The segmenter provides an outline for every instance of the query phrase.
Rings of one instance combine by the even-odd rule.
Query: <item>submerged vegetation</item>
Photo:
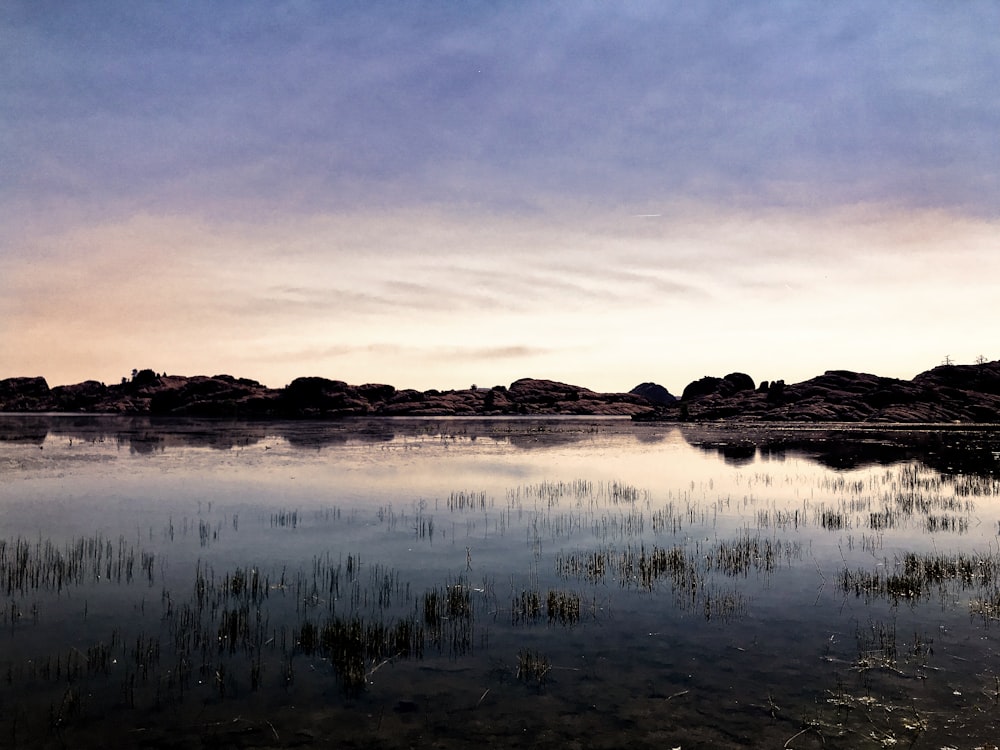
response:
[[[102,522],[59,536],[4,525],[0,539],[0,735],[10,747],[85,744],[122,726],[169,745],[170,717],[185,716],[190,731],[215,738],[221,730],[255,732],[275,746],[311,744],[311,737],[292,732],[291,706],[315,706],[377,718],[358,724],[356,741],[403,747],[414,714],[459,745],[483,730],[464,713],[465,726],[436,706],[456,701],[478,715],[516,705],[520,720],[540,706],[559,705],[566,716],[583,704],[631,716],[630,733],[648,724],[671,744],[740,744],[696,731],[711,716],[734,737],[755,737],[763,725],[778,747],[943,745],[955,736],[989,739],[1000,716],[1000,673],[986,660],[1000,614],[1000,496],[995,477],[936,471],[914,462],[849,472],[816,471],[758,463],[647,486],[598,474],[449,488],[445,482],[360,501],[323,484],[321,502],[305,493],[275,499],[261,494],[251,506],[200,496],[184,509],[173,504],[144,525]],[[394,448],[404,454],[422,445],[412,440]]]

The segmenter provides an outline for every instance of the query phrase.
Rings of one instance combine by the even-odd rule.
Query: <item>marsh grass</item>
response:
[[[131,583],[137,574],[141,574],[149,584],[153,586],[155,554],[143,551],[120,535],[115,539],[98,534],[90,537],[80,537],[60,545],[48,539],[31,541],[22,537],[0,540],[0,584],[7,596],[24,595],[35,592],[43,592],[58,595],[66,589],[95,583],[114,584]]]
[[[542,653],[528,649],[518,651],[515,674],[517,679],[540,689],[544,686],[552,667],[549,658]]]
[[[540,594],[537,590],[531,590],[529,591],[522,591],[513,598],[510,609],[511,615],[511,623],[515,625],[528,624],[538,622],[542,619],[542,600]]]
[[[858,653],[856,668],[861,671],[877,668],[895,669],[898,654],[895,622],[889,623],[878,620],[869,620],[867,626],[863,628],[859,625],[855,631]]]
[[[981,619],[984,624],[988,626],[1000,620],[1000,585],[994,584],[982,587],[968,602],[970,614]]]
[[[993,551],[985,554],[977,553],[906,553],[897,558],[894,565],[884,564],[872,570],[842,568],[839,579],[840,590],[845,594],[852,594],[869,602],[882,599],[897,603],[904,601],[916,602],[938,593],[942,600],[947,599],[952,588],[973,592],[973,613],[991,616],[992,591],[997,589],[1000,573],[1000,552]]]
[[[7,652],[0,662],[4,725],[11,737],[22,737],[30,723],[65,733],[114,709],[140,714],[186,706],[240,706],[244,696],[282,693],[293,702],[333,684],[353,702],[372,689],[374,674],[396,690],[393,671],[463,661],[459,669],[476,669],[478,652],[494,651],[509,682],[511,652],[517,647],[516,680],[534,688],[568,689],[569,678],[550,682],[553,661],[604,631],[629,636],[635,624],[611,616],[612,602],[675,627],[679,614],[700,618],[693,640],[718,638],[732,622],[758,628],[757,600],[778,600],[784,575],[816,575],[817,603],[832,592],[842,607],[852,594],[874,614],[853,629],[854,652],[821,662],[849,682],[827,692],[829,673],[815,672],[817,715],[798,717],[807,727],[789,747],[808,738],[887,746],[920,736],[938,719],[895,698],[901,680],[939,681],[933,657],[941,647],[917,616],[921,604],[936,596],[944,613],[967,607],[979,628],[1000,620],[1000,553],[936,551],[942,537],[964,543],[977,534],[985,500],[1000,495],[997,479],[941,475],[914,464],[854,476],[825,474],[809,486],[790,488],[769,472],[740,472],[729,486],[717,490],[713,478],[651,490],[624,481],[581,478],[525,484],[497,492],[464,489],[435,495],[418,491],[366,507],[298,511],[295,507],[229,514],[199,506],[199,515],[122,536],[103,532],[62,541],[20,536],[0,540],[0,619],[10,643],[30,643],[30,653]],[[912,642],[897,639],[896,607],[905,602],[914,619]],[[83,634],[70,645],[48,625],[57,612]],[[608,678],[627,700],[635,700],[620,664],[608,661]],[[281,564],[252,554],[262,539],[281,548]],[[510,576],[510,594],[497,600],[490,579]],[[935,552],[908,551],[907,534],[929,542]],[[981,677],[992,704],[1000,702],[1000,682]],[[379,555],[399,539],[406,551],[384,560]],[[843,566],[816,557],[839,548]],[[243,549],[234,544],[245,537],[255,541]],[[745,680],[735,690],[759,689]]]

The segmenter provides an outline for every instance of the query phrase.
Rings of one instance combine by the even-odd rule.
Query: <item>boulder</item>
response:
[[[737,372],[726,374],[723,379],[724,383],[723,387],[726,395],[742,391],[754,391],[756,386],[753,379],[748,374]]]
[[[639,396],[655,404],[671,404],[678,399],[665,388],[658,384],[650,382],[646,382],[638,385],[628,392]]]
[[[681,398],[682,401],[688,401],[716,393],[723,381],[720,377],[705,376],[700,379],[689,383],[683,390]]]
[[[355,387],[355,391],[360,397],[373,404],[389,401],[397,392],[394,386],[382,384],[366,384]]]
[[[57,386],[52,389],[52,396],[57,402],[59,411],[79,411],[83,412],[100,411],[108,398],[109,390],[104,384],[93,380],[89,380],[75,385]]]
[[[686,401],[711,396],[727,397],[740,392],[755,390],[756,386],[752,378],[744,373],[735,372],[729,374],[722,378],[711,376],[707,376],[688,384],[683,391],[681,400]]]
[[[55,407],[48,384],[44,377],[15,377],[0,380],[0,411],[52,411]]]

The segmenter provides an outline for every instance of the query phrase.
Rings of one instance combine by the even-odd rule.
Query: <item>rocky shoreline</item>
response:
[[[1000,423],[1000,360],[971,365],[942,365],[919,374],[910,381],[842,370],[832,370],[800,383],[788,384],[781,380],[757,384],[744,373],[732,373],[723,378],[706,377],[688,384],[678,401],[657,406],[653,411],[635,418],[644,419],[707,422],[723,421],[780,422],[971,423]]]
[[[320,377],[299,377],[284,388],[271,389],[254,380],[227,375],[180,376],[139,369],[116,385],[90,381],[51,388],[43,377],[18,377],[0,380],[0,412],[58,412],[244,418],[332,419],[361,416],[524,416],[537,415],[626,416],[638,420],[690,422],[759,422],[1000,423],[1000,360],[972,365],[943,365],[921,373],[909,381],[837,369],[800,383],[786,384],[783,380],[757,383],[745,373],[731,373],[723,377],[707,376],[689,384],[678,399],[657,383],[644,382],[627,393],[599,393],[583,387],[548,380],[524,378],[505,386],[444,391],[400,389],[384,384],[353,385]]]
[[[174,376],[142,370],[120,384],[108,385],[94,381],[50,388],[43,377],[0,379],[0,412],[71,412],[243,418],[331,419],[361,416],[477,416],[572,415],[631,416],[652,413],[654,404],[642,396],[626,393],[604,394],[580,387],[546,380],[521,379],[508,386],[439,391],[397,390],[394,386],[382,384],[349,385],[345,382],[318,377],[301,377],[281,389],[271,389],[253,380],[226,375],[204,376]]]

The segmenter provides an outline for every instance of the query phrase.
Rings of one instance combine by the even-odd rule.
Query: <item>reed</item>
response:
[[[537,651],[527,649],[518,651],[515,675],[518,680],[540,688],[544,686],[551,668],[549,657]]]

